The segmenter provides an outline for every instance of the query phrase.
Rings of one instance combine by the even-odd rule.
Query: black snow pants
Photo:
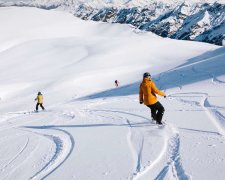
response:
[[[148,106],[151,110],[151,115],[154,121],[155,120],[157,121],[157,123],[161,123],[163,115],[165,110],[161,103],[159,102],[154,103],[156,104],[151,105],[147,105],[147,108]]]
[[[45,109],[42,103],[37,103],[36,106],[36,111],[38,111],[38,106],[40,105],[42,109],[42,110],[46,110]]]

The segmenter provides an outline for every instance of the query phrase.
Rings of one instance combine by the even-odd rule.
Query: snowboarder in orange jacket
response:
[[[157,88],[151,77],[150,73],[147,72],[143,74],[143,80],[141,84],[140,83],[139,94],[139,100],[141,105],[144,102],[145,105],[151,109],[151,113],[152,119],[156,121],[158,124],[162,124],[162,118],[165,110],[161,103],[157,100],[157,98],[156,94],[166,97],[166,94],[163,92],[157,89]]]

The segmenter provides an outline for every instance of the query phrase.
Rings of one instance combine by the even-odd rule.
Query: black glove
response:
[[[163,97],[166,98],[166,96]]]
[[[140,104],[143,104],[142,100],[141,102],[140,100]]]

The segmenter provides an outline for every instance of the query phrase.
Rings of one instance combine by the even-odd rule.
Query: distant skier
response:
[[[36,96],[35,101],[37,101],[36,108],[36,112],[38,112],[38,106],[40,105],[42,109],[42,110],[46,110],[45,109],[43,105],[43,96],[40,91],[39,93],[38,91],[37,98]]]
[[[115,80],[115,86],[118,87],[119,85],[119,84],[118,80]]]
[[[157,100],[157,98],[156,94],[161,95],[159,96],[164,96],[164,98],[166,98],[166,94],[163,92],[157,89],[157,88],[151,77],[150,73],[147,72],[143,74],[143,80],[141,84],[140,83],[139,96],[139,100],[141,105],[144,102],[145,105],[151,109],[151,113],[152,119],[156,121],[158,125],[159,124],[162,124],[162,118],[165,110],[161,103]]]

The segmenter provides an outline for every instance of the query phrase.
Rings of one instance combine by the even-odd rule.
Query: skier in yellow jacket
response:
[[[37,113],[38,111],[38,106],[40,105],[42,109],[42,110],[46,110],[45,109],[43,105],[43,96],[40,91],[39,93],[38,91],[37,98],[36,96],[35,101],[37,101],[36,108]]]
[[[162,118],[165,110],[161,103],[157,100],[157,98],[156,94],[166,97],[166,94],[163,92],[157,89],[157,88],[151,77],[150,73],[147,72],[143,74],[143,80],[141,84],[140,83],[139,96],[139,100],[141,105],[144,102],[145,105],[151,109],[151,113],[152,119],[156,121],[158,125],[159,124],[162,124]]]

